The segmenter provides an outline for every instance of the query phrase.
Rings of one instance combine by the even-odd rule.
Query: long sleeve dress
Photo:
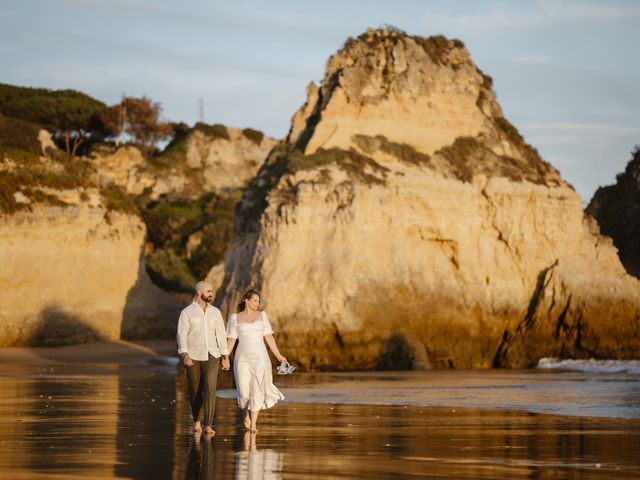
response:
[[[272,407],[280,400],[285,398],[273,383],[272,366],[264,339],[265,335],[274,334],[265,311],[261,311],[259,319],[249,323],[238,323],[236,314],[232,314],[227,325],[227,338],[237,338],[238,344],[234,359],[234,374],[238,395],[238,404],[240,408],[248,408],[253,411]]]

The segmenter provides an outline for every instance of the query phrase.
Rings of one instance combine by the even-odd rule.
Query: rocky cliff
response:
[[[136,196],[145,195],[154,202],[164,195],[177,195],[189,198],[196,198],[207,192],[219,193],[243,187],[253,178],[276,141],[255,130],[231,128],[220,125],[210,125],[198,124],[196,127],[180,132],[168,147],[158,156],[146,159],[137,147],[127,146],[118,148],[104,147],[94,150],[90,158],[101,178],[101,183],[112,183],[124,189],[126,193]]]
[[[147,270],[156,284],[167,290],[178,292],[190,292],[196,281],[206,275],[211,265],[221,261],[229,243],[235,207],[241,195],[241,191],[253,177],[276,141],[255,130],[230,128],[218,124],[212,125],[198,124],[194,127],[178,129],[172,142],[158,155],[146,158],[133,145],[117,148],[105,146],[95,149],[88,160],[95,168],[100,183],[110,191],[133,200],[138,211],[148,228],[148,244],[145,256]]]
[[[95,173],[85,161],[60,155],[50,143],[48,134],[42,130],[39,135],[42,148],[20,149],[3,145],[0,160],[0,347],[18,345],[57,345],[103,339],[171,337],[175,334],[175,326],[178,304],[150,282],[145,270],[142,255],[145,244],[145,226],[139,217],[107,206],[108,202],[95,185]]]
[[[619,174],[614,185],[599,188],[594,195],[589,204],[586,211],[597,219],[602,232],[611,237],[619,252],[620,259],[628,272],[636,277],[640,277],[640,147],[636,147],[624,172]]]
[[[545,356],[633,358],[640,354],[640,283],[625,273],[610,239],[599,234],[597,224],[583,213],[579,196],[527,143],[503,116],[492,88],[492,80],[475,66],[461,42],[440,37],[421,38],[390,30],[371,30],[351,40],[329,60],[321,86],[309,85],[307,103],[294,115],[289,136],[274,149],[244,195],[237,212],[231,248],[225,259],[224,279],[217,296],[227,314],[247,287],[260,289],[287,358],[307,368],[394,368],[528,366]]]
[[[59,345],[102,339],[171,337],[174,333],[178,307],[166,294],[151,283],[144,269],[142,258],[145,235],[145,226],[137,217],[117,212],[110,213],[107,222],[97,194],[89,192],[87,201],[63,207],[37,206],[28,212],[21,212],[5,218],[0,224],[0,346],[27,345]]]

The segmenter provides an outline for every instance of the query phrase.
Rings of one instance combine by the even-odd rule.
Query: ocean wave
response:
[[[555,358],[541,358],[535,368],[544,369],[558,369],[597,373],[631,373],[640,374],[640,360],[598,360],[594,359],[582,360],[576,360],[568,359],[562,360]]]

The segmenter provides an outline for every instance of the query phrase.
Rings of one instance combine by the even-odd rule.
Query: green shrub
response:
[[[385,28],[372,30],[370,29],[359,35],[356,39],[349,37],[343,46],[343,50],[350,49],[359,42],[364,42],[370,48],[376,48],[381,45],[388,47],[392,47],[395,42],[411,39],[417,43],[427,54],[433,62],[439,65],[444,65],[448,63],[448,55],[453,49],[465,47],[463,42],[457,39],[450,40],[441,35],[437,35],[429,37],[425,37],[414,35],[410,35],[398,28],[391,26]]]
[[[0,162],[7,161],[5,160],[9,159],[20,165],[29,166],[33,166],[39,163],[39,155],[29,150],[25,150],[20,148],[10,147],[0,147]]]
[[[156,284],[165,289],[171,290],[188,292],[192,291],[194,285],[196,280],[186,264],[183,258],[177,254],[173,248],[157,249],[146,257],[146,268],[151,278]]]
[[[15,149],[30,152],[37,155],[41,152],[41,146],[38,137],[39,132],[42,128],[40,125],[22,120],[8,117],[0,114],[0,147],[3,148]]]
[[[498,117],[493,120],[510,142],[518,148],[528,165],[530,172],[526,178],[535,183],[545,184],[547,175],[555,171],[552,166],[543,160],[536,149],[527,143],[517,129],[509,121],[502,117]]]
[[[67,152],[75,155],[81,144],[87,146],[103,135],[102,128],[98,117],[100,113],[106,109],[105,104],[85,94],[72,90],[51,90],[39,88],[29,88],[0,84],[0,114],[41,125],[52,133],[60,145],[65,147]]]
[[[281,142],[273,149],[255,177],[245,191],[236,213],[235,231],[245,233],[257,227],[259,220],[267,205],[267,196],[276,186],[284,174],[306,170],[317,169],[320,173],[321,178],[329,179],[328,170],[324,167],[333,164],[347,173],[350,180],[360,182],[368,185],[375,184],[384,184],[389,169],[379,164],[369,157],[358,152],[354,149],[344,150],[339,148],[319,149],[311,155],[304,155],[297,147]],[[295,195],[295,190],[287,192],[280,192],[284,195]]]
[[[361,149],[370,154],[378,150],[382,151],[397,158],[400,161],[416,165],[428,165],[430,161],[430,156],[416,150],[408,144],[391,142],[385,137],[381,135],[373,137],[362,135],[354,135],[353,140]]]
[[[479,70],[478,70],[481,75],[482,75],[483,81],[482,87],[491,90],[493,87],[493,78],[490,76]]]
[[[6,84],[0,84],[0,114],[38,124],[53,131],[67,129],[70,120],[81,115],[88,121],[90,116],[106,108],[105,104],[83,93],[69,89],[63,90],[54,90],[39,88],[20,87]]]
[[[385,184],[384,178],[389,171],[386,167],[382,166],[369,157],[360,153],[354,149],[346,150],[335,147],[330,149],[318,149],[313,154],[305,155],[297,150],[288,155],[288,168],[290,172],[294,173],[298,171],[318,168],[332,164],[334,164],[349,174],[351,178],[366,184]],[[367,168],[374,173],[367,173]]]
[[[105,207],[108,211],[117,211],[125,213],[137,215],[139,214],[139,210],[133,198],[116,185],[108,185],[108,186],[100,188],[100,193],[104,203]]]
[[[483,145],[474,137],[459,137],[450,145],[443,148],[436,152],[447,160],[455,176],[459,179],[465,182],[471,181],[474,172],[470,160],[475,153],[484,149]]]
[[[67,203],[63,201],[55,195],[50,194],[46,193],[39,189],[31,190],[26,192],[26,196],[34,203],[44,204],[52,206],[56,206],[63,207],[67,205]]]
[[[17,185],[13,176],[7,172],[0,171],[0,212],[7,214],[12,214],[20,210],[24,210],[29,209],[29,205],[16,202],[14,197],[14,193],[19,190],[19,186]]]
[[[16,203],[13,196],[15,192],[21,191],[35,203],[43,203],[61,205],[54,195],[43,194],[43,189],[48,188],[59,190],[95,187],[94,168],[86,161],[80,158],[63,155],[54,161],[62,166],[54,169],[46,163],[40,162],[38,156],[33,152],[16,148],[0,148],[0,157],[4,162],[5,158],[17,163],[19,167],[1,172],[0,190],[2,190],[0,208],[4,213],[12,213],[18,210],[31,209],[28,205]]]
[[[158,155],[152,156],[148,158],[148,161],[151,166],[162,170],[184,163],[186,160],[186,148],[188,137],[185,135],[176,138]]]
[[[450,52],[455,48],[464,48],[464,43],[458,39],[450,40],[440,34],[435,36],[426,37],[416,36],[411,36],[412,39],[418,43],[436,65],[443,65],[447,64],[447,58]]]
[[[173,198],[163,198],[158,201],[140,206],[142,216],[148,228],[148,239],[154,246],[156,252],[163,251],[164,253],[155,254],[153,275],[159,285],[165,285],[165,288],[178,288],[182,284],[176,281],[168,266],[176,264],[182,269],[186,269],[193,278],[204,278],[212,266],[222,260],[229,246],[234,222],[236,206],[241,197],[241,191],[233,190],[219,195],[209,193],[195,199]],[[191,258],[187,259],[185,248],[189,236],[197,232],[203,232],[203,241],[195,250]],[[183,272],[180,277],[187,278]]]
[[[249,128],[246,128],[242,130],[242,134],[248,139],[257,145],[261,145],[263,138],[264,140],[264,134],[260,131]]]
[[[186,199],[176,199],[164,198],[159,201],[150,204],[141,208],[141,215],[147,226],[149,240],[158,248],[160,248],[168,244],[176,246],[183,245],[190,234],[196,231],[202,220],[203,211],[198,201],[193,201]]]
[[[199,122],[194,126],[194,129],[202,132],[210,137],[231,140],[226,126],[218,124],[209,125]]]

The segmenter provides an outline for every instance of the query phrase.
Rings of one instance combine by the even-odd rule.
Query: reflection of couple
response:
[[[229,356],[237,340],[238,347],[234,360],[234,374],[238,392],[238,406],[244,410],[244,426],[255,433],[259,411],[274,405],[284,397],[273,383],[271,362],[265,345],[265,341],[280,362],[287,362],[278,350],[266,312],[260,310],[260,293],[251,289],[243,295],[236,314],[231,314],[226,332],[220,310],[209,303],[213,301],[213,287],[207,282],[197,282],[195,300],[180,313],[177,330],[178,350],[186,367],[192,415],[196,432],[202,429],[199,419],[201,409],[204,403],[204,433],[209,436],[214,435],[213,424],[216,399],[216,385],[219,366],[225,371],[230,369]]]
[[[247,431],[244,433],[243,450],[235,453],[235,461],[233,467],[233,479],[238,480],[280,480],[283,467],[283,453],[268,449],[258,450],[257,445],[256,433]],[[225,461],[215,461],[215,442],[204,442],[203,446],[196,436],[196,440],[190,447],[189,463],[186,470],[187,478],[199,478],[205,480],[226,476],[230,473],[224,469]]]
[[[283,453],[270,450],[257,450],[256,436],[255,432],[245,432],[244,441],[244,447],[243,451],[237,453],[234,475],[235,479],[259,480],[276,479],[280,479],[283,466]]]

